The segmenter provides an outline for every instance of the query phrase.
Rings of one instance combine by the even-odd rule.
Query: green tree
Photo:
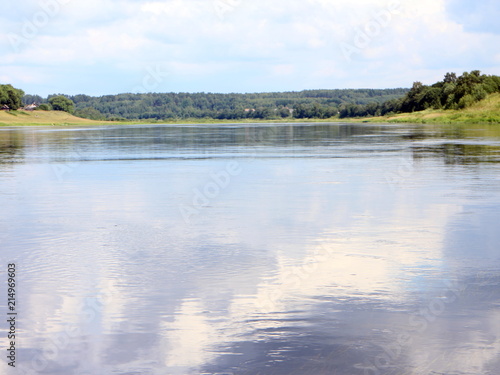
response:
[[[60,111],[64,111],[69,113],[73,113],[74,111],[74,102],[70,99],[64,96],[60,95],[49,98],[49,102],[52,106],[54,110]]]
[[[419,106],[418,110],[430,108],[438,109],[442,107],[441,100],[441,89],[436,87],[427,87],[422,93],[419,102]]]
[[[25,94],[24,91],[15,88],[9,84],[4,85],[0,85],[0,105],[8,105],[11,110],[15,110],[19,109],[22,105],[22,99]]]
[[[445,77],[443,81],[444,83],[448,83],[448,84],[452,83],[456,83],[457,79],[456,73],[452,72],[453,73],[446,73]]]
[[[402,104],[402,112],[412,112],[424,109],[422,105],[422,100],[428,88],[428,87],[423,85],[421,82],[418,81],[413,83],[412,89],[408,92]]]
[[[93,120],[104,120],[107,118],[102,113],[95,109],[90,107],[87,107],[82,109],[78,109],[74,112],[75,116],[76,116]]]
[[[41,104],[35,109],[40,110],[49,111],[53,109],[51,108],[50,104],[44,103]]]
[[[22,103],[23,101],[24,105],[29,105],[34,103],[37,104],[43,103],[43,99],[41,96],[37,95],[24,95],[23,99],[22,97]]]
[[[458,107],[460,109],[466,108],[470,106],[476,101],[474,97],[470,94],[468,94],[464,96],[459,100]]]

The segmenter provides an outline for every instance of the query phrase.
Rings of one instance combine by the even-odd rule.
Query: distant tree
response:
[[[43,103],[44,101],[42,97],[38,95],[24,95],[22,99],[22,103],[23,101],[24,105],[37,104]]]
[[[460,99],[458,103],[458,108],[461,109],[466,108],[472,105],[475,101],[474,97],[472,95],[468,94],[467,94]]]
[[[411,90],[407,94],[402,104],[402,112],[411,112],[420,110],[424,109],[421,103],[422,98],[425,94],[427,86],[425,86],[419,81],[413,83]]]
[[[100,112],[89,113],[75,112],[80,115],[98,117],[100,113],[107,118],[148,119],[199,118],[236,119],[245,118],[264,118],[269,119],[290,117],[291,109],[294,109],[292,116],[298,118],[325,118],[336,116],[342,107],[351,104],[360,107],[353,111],[357,117],[373,111],[377,102],[381,106],[384,102],[400,98],[407,93],[407,88],[378,90],[370,89],[316,90],[308,90],[296,92],[279,92],[240,94],[234,93],[226,94],[204,93],[158,93],[136,94],[129,93],[96,97],[81,94],[72,96],[61,94],[55,94],[43,99],[42,103],[50,103],[47,101],[61,95],[74,102],[75,111],[92,108]],[[365,110],[364,106],[371,103],[370,107]],[[381,112],[381,108],[377,108],[376,113]],[[37,96],[26,97],[31,99]],[[495,87],[496,83],[492,82]]]
[[[36,109],[38,110],[42,110],[47,111],[52,110],[52,109],[51,105],[46,103],[43,103],[39,105]]]
[[[290,117],[291,115],[290,110],[288,108],[284,107],[279,107],[277,111],[277,115],[278,115],[282,118]]]
[[[441,89],[434,87],[426,87],[426,88],[421,95],[419,99],[419,105],[418,110],[430,108],[438,109],[442,107],[441,98]]]
[[[446,83],[456,83],[457,79],[456,73],[452,73],[454,72],[450,73],[446,73],[443,82]]]
[[[370,103],[365,106],[365,111],[364,109],[365,114],[363,115],[368,116],[375,116],[381,112],[380,109],[380,107],[378,103]]]
[[[24,91],[15,88],[9,84],[4,85],[0,85],[0,105],[8,105],[11,110],[15,110],[19,109],[22,105],[22,99],[25,94]]]
[[[404,99],[405,98],[400,98],[398,99],[394,99],[384,102],[381,106],[381,115],[387,115],[396,113],[401,112],[402,103]]]
[[[73,113],[74,111],[74,102],[70,99],[64,96],[60,95],[49,98],[49,102],[52,106],[54,110],[59,111],[64,111],[69,113]]]
[[[92,97],[82,94],[78,94],[80,95],[77,95],[69,97],[75,104],[77,104],[81,102],[87,102],[91,100],[92,98]]]
[[[297,104],[294,109],[293,113],[293,117],[296,118],[306,118],[308,114],[307,113],[305,106],[302,104]]]
[[[480,85],[475,85],[475,86],[472,90],[471,96],[473,97],[475,102],[481,101],[482,100],[486,98],[488,94],[484,88],[482,84]]]
[[[99,111],[94,108],[88,107],[82,109],[78,109],[74,111],[75,116],[76,116],[93,120],[105,120],[106,116],[104,115]]]

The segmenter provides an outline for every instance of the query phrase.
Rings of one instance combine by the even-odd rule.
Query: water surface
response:
[[[455,126],[324,124],[207,125],[153,125],[85,127],[0,127],[0,256],[3,276],[8,263],[16,263],[18,312],[17,370],[19,374],[312,374],[447,374],[500,374],[500,129],[493,126]],[[0,366],[2,373],[13,373],[2,355]],[[2,325],[2,348],[6,343],[6,325]],[[5,298],[0,300],[1,311],[6,311]]]

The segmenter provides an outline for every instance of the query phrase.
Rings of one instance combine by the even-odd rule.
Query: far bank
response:
[[[62,111],[44,111],[40,110],[30,111],[21,110],[15,111],[0,111],[0,126],[48,126],[111,125],[158,124],[197,124],[224,123],[228,124],[239,123],[292,123],[325,122],[359,122],[382,123],[412,123],[435,124],[500,124],[500,94],[493,94],[463,110],[427,110],[410,113],[396,114],[385,116],[350,118],[342,119],[338,117],[323,119],[310,118],[306,119],[290,118],[261,120],[251,119],[225,120],[206,118],[175,119],[165,120],[138,120],[116,121],[100,121],[81,118]]]

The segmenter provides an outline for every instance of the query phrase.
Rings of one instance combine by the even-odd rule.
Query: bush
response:
[[[40,104],[36,109],[37,110],[49,111],[53,109],[52,108],[50,104],[42,103],[44,104]]]
[[[88,107],[86,108],[76,110],[74,114],[79,117],[94,120],[104,120],[107,118],[101,112],[93,108]]]
[[[49,98],[49,102],[52,106],[54,110],[63,111],[70,113],[74,113],[74,102],[70,99],[64,96],[60,95]]]
[[[488,94],[482,86],[483,85],[478,85],[472,89],[472,95],[475,101],[480,101],[486,98]]]
[[[467,108],[476,102],[475,98],[470,94],[468,94],[463,97],[460,100],[458,104],[458,108],[461,109]]]

